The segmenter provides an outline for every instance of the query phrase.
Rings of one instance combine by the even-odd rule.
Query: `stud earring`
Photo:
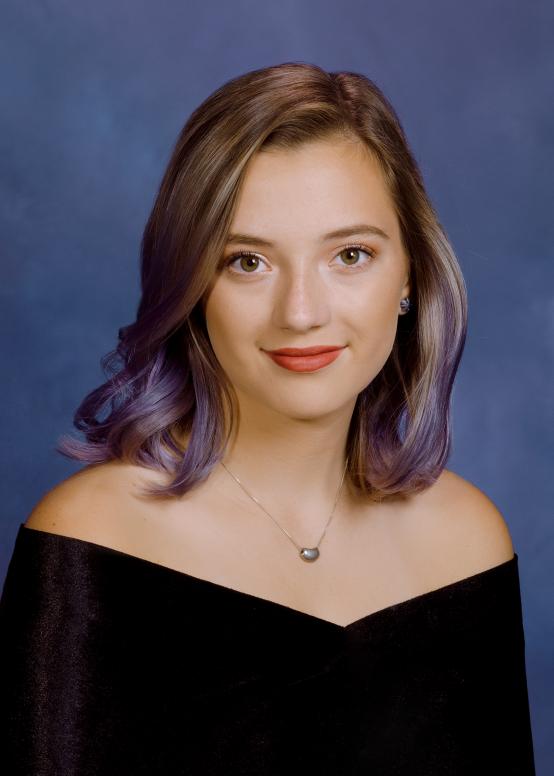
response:
[[[400,302],[400,306],[402,311],[404,312],[408,312],[410,308],[410,301],[409,297],[404,297]]]

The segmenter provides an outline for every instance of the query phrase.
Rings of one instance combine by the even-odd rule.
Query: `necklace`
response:
[[[258,504],[275,523],[287,536],[295,546],[299,552],[300,557],[305,561],[310,562],[317,560],[320,556],[319,547],[324,537],[335,511],[336,507],[342,487],[348,463],[348,458],[347,458],[341,481],[334,504],[333,509],[318,543],[315,547],[310,548],[304,547],[296,543],[292,537],[259,502],[253,495],[251,495],[238,478],[233,474],[229,470],[221,460],[221,464],[225,469],[237,482],[249,497]]]

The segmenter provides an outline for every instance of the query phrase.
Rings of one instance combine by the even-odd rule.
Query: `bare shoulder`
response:
[[[410,521],[411,541],[420,547],[420,557],[441,573],[456,579],[486,570],[509,560],[514,556],[514,549],[509,529],[504,517],[491,498],[473,483],[450,470],[444,469],[435,483],[429,488],[412,499]]]
[[[134,468],[119,461],[109,462],[85,467],[57,484],[42,496],[33,508],[25,522],[27,528],[53,533],[111,546],[119,546],[125,530],[124,525],[129,509],[129,481]]]

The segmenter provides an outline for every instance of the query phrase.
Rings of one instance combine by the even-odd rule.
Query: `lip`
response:
[[[318,354],[342,349],[346,346],[323,345],[319,346],[313,346],[305,348],[285,348],[268,351],[264,351],[272,355],[297,356],[309,356],[318,355]]]
[[[281,352],[269,351],[264,351],[276,364],[290,371],[299,372],[314,372],[328,365],[337,359],[345,348],[344,346],[321,351],[320,347],[315,349],[320,352],[310,355],[286,355]],[[310,349],[302,349],[305,351]]]

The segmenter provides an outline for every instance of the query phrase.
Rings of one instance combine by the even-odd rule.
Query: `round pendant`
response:
[[[304,560],[310,562],[314,561],[318,558],[320,554],[318,548],[303,548],[300,552],[300,557]]]

